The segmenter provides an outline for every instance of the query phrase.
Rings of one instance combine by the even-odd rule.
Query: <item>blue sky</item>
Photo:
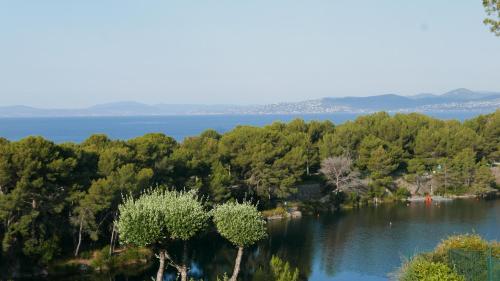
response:
[[[494,36],[482,23],[484,12],[480,0],[449,0],[393,1],[311,0],[197,1],[58,0],[0,0],[0,105],[21,104],[42,107],[81,107],[99,103],[129,100],[150,103],[258,104],[285,101],[295,101],[330,96],[359,96],[389,93],[410,94],[425,92],[439,93],[460,87],[482,90],[500,91],[500,38]]]

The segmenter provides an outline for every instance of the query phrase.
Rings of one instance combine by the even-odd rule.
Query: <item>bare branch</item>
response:
[[[321,163],[321,167],[320,171],[325,177],[330,184],[334,186],[337,191],[342,191],[353,180],[356,175],[352,169],[352,159],[347,155],[340,156],[325,158]]]

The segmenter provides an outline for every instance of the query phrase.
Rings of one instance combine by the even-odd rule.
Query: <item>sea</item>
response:
[[[264,126],[278,121],[286,123],[298,117],[307,121],[314,120],[329,120],[336,124],[341,124],[347,121],[355,119],[364,114],[352,113],[330,113],[328,114],[293,114],[245,115],[202,115],[180,116],[142,116],[98,117],[50,117],[16,118],[0,118],[0,136],[9,140],[14,141],[30,136],[41,136],[56,143],[73,142],[80,143],[93,134],[105,134],[111,138],[125,140],[151,133],[163,133],[180,141],[189,136],[195,136],[208,129],[213,129],[220,133],[224,133],[238,126],[246,125],[253,126]],[[472,118],[485,112],[463,111],[448,111],[446,112],[428,112],[424,114],[441,119],[455,119],[461,121]]]

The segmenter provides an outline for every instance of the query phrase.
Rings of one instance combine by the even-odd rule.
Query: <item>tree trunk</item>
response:
[[[81,247],[82,237],[83,221],[83,215],[80,219],[79,229],[78,240],[77,246],[75,250],[74,256],[77,257],[79,253],[80,245]]]
[[[111,237],[110,244],[109,254],[112,255],[114,251],[114,246],[117,239],[117,233],[115,224],[116,220],[116,213],[115,215],[115,219],[113,221]]]
[[[113,224],[112,231],[110,241],[109,249],[109,253],[111,256],[113,252],[114,236],[114,222]]]
[[[243,253],[243,247],[239,246],[241,247],[238,247],[238,251],[233,272],[233,273],[229,281],[236,281],[240,270],[240,266]]]
[[[187,267],[186,265],[182,265],[180,268],[180,271],[181,281],[187,281]]]
[[[156,278],[156,281],[163,281],[163,276],[165,268],[166,253],[165,250],[160,250],[159,257],[158,255],[159,261],[159,266]]]
[[[181,281],[187,281],[187,274],[188,268],[186,264],[187,264],[187,245],[185,240],[183,243],[183,249],[182,264],[177,268],[179,272],[181,277]]]

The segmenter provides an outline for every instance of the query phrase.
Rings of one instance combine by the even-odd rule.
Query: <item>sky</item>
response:
[[[24,105],[48,108],[68,107],[75,108],[116,101],[134,101],[152,104],[258,104],[299,101],[324,97],[349,96],[363,96],[392,93],[407,95],[422,93],[440,93],[463,87],[478,90],[500,91],[500,37],[495,37],[482,22],[485,14],[480,0],[422,0],[418,1],[384,0],[309,0],[195,1],[133,0],[43,0],[0,0],[0,106]]]

